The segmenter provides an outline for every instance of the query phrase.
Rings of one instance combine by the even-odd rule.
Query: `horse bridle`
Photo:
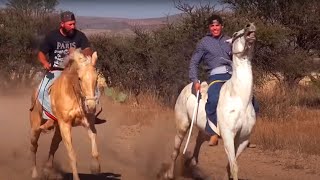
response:
[[[256,31],[252,31],[244,30],[244,32],[238,34],[234,37],[232,37],[232,42],[231,40],[232,44],[233,44],[236,39],[237,41],[237,39],[242,37],[246,34],[248,34]],[[234,52],[231,54],[240,54],[245,52],[243,50],[242,52],[238,52],[234,53]]]
[[[92,100],[97,101],[98,98],[97,95],[93,96],[87,96],[83,94],[83,92],[80,82],[82,80],[79,80],[80,94],[81,98],[85,101],[89,101]]]
[[[96,101],[98,100],[98,96],[97,95],[93,96],[88,96],[84,95],[81,84],[81,80],[79,79],[78,81],[78,85],[80,89],[80,92],[79,92],[81,100],[86,104],[87,101],[93,101],[91,100]],[[88,61],[84,61],[81,63],[85,63],[81,65],[87,66],[85,65],[89,64]],[[75,85],[76,84],[73,84],[73,89],[76,94]],[[79,104],[80,106],[80,103]]]
[[[236,35],[238,36],[232,37],[232,41],[230,42],[234,43],[234,41],[241,37],[245,35],[245,32],[241,33]]]

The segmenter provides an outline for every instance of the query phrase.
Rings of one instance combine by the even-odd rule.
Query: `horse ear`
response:
[[[98,58],[96,50],[92,55],[92,58],[91,58],[93,66],[95,66]]]

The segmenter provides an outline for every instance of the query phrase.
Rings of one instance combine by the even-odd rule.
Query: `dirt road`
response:
[[[73,137],[73,143],[76,150],[78,161],[78,166],[81,179],[100,179],[149,180],[157,179],[156,177],[163,164],[168,163],[171,153],[173,145],[174,127],[172,112],[167,110],[155,109],[151,107],[139,108],[126,105],[113,104],[106,100],[102,101],[104,109],[104,113],[100,116],[107,119],[107,123],[103,124],[97,126],[98,134],[98,143],[100,154],[101,165],[103,174],[99,176],[90,175],[90,170],[89,166],[90,158],[90,146],[88,137],[85,130],[80,127],[74,128],[72,133]],[[29,142],[29,128],[28,109],[30,105],[30,92],[16,94],[6,95],[0,95],[0,118],[1,122],[0,133],[1,138],[0,145],[0,179],[5,180],[18,180],[31,179],[31,162],[28,158],[30,145]],[[239,159],[240,172],[239,176],[241,179],[282,180],[315,180],[320,179],[320,157],[291,154],[283,151],[273,152],[265,151],[259,148],[251,149],[247,149]],[[200,156],[200,167],[202,171],[213,179],[222,179],[225,172],[225,167],[227,162],[222,143],[217,147],[209,147],[204,143]],[[65,179],[71,178],[66,152],[63,143],[60,147],[56,154],[55,161],[55,169],[60,172]],[[39,141],[38,156],[38,164],[39,170],[46,159],[49,146],[53,133],[48,134],[42,134]],[[186,177],[180,177],[177,179],[193,179]],[[194,139],[189,147],[192,148]]]

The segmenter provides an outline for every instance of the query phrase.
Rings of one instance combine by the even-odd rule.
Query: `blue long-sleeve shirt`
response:
[[[231,50],[232,52],[231,44],[225,41],[230,38],[227,38],[229,37],[222,35],[217,38],[213,37],[211,34],[207,34],[207,36],[203,37],[199,42],[197,45],[196,49],[192,56],[189,68],[189,77],[192,82],[198,81],[198,67],[201,61],[204,61],[206,70],[209,75],[212,69],[222,66],[225,66],[231,70],[232,70],[232,62],[231,57],[232,55]]]

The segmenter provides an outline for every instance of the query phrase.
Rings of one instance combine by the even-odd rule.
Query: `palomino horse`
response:
[[[238,166],[236,160],[247,146],[249,141],[249,137],[256,121],[255,112],[252,103],[253,80],[251,62],[253,54],[255,38],[255,32],[256,28],[251,22],[243,29],[235,33],[230,41],[232,43],[233,61],[233,71],[231,79],[226,82],[222,87],[220,93],[220,97],[218,102],[217,111],[218,124],[215,130],[222,138],[224,142],[224,146],[229,162],[227,166],[228,177],[232,176],[234,180],[238,180]],[[176,160],[179,154],[181,144],[191,124],[191,118],[193,113],[193,109],[197,102],[196,96],[192,94],[192,84],[188,84],[182,91],[178,97],[175,106],[176,124],[177,132],[175,139],[174,150],[171,157],[172,161],[168,170],[164,175],[167,179],[174,179],[174,169]],[[198,112],[194,124],[199,130],[193,155],[190,161],[190,165],[195,166],[197,165],[201,145],[205,140],[206,113],[205,108],[207,94],[208,84],[204,81],[201,85],[202,97],[199,101]]]
[[[97,59],[97,53],[93,52],[92,57],[86,57],[78,50],[70,49],[69,59],[66,65],[66,67],[61,74],[55,81],[51,87],[50,92],[50,96],[53,114],[57,118],[57,122],[55,126],[55,132],[51,144],[48,160],[46,164],[46,168],[51,168],[53,164],[53,157],[62,139],[67,150],[74,180],[79,180],[77,168],[75,151],[72,145],[71,130],[72,126],[82,125],[87,129],[90,140],[91,138],[92,154],[92,158],[91,171],[94,173],[100,173],[100,164],[98,160],[98,153],[96,139],[96,130],[94,124],[95,119],[96,103],[97,97],[95,96],[95,92],[97,80],[97,73],[95,67]],[[36,154],[38,146],[38,140],[40,136],[41,130],[39,129],[40,125],[44,121],[42,117],[42,106],[36,98],[37,96],[37,89],[32,98],[32,103],[35,102],[34,108],[30,111],[31,135],[31,148],[33,165],[32,172],[32,177],[36,178],[38,175],[36,167]]]

